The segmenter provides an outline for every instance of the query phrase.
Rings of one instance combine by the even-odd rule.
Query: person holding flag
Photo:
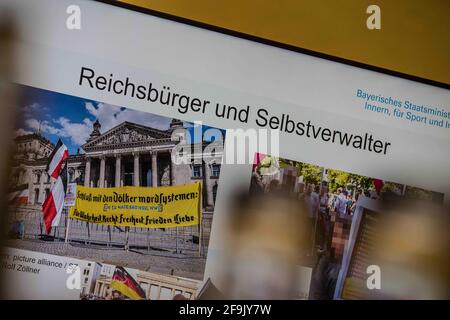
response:
[[[132,276],[122,267],[116,267],[110,284],[110,288],[115,290],[119,292],[125,296],[131,299],[136,300],[145,299],[146,297],[144,290],[140,286]]]
[[[63,170],[61,172],[61,168],[68,157],[68,149],[59,138],[57,145],[50,156],[47,167],[47,171],[50,176],[56,179],[56,181],[53,186],[43,204],[42,208],[43,216],[46,231],[47,235],[51,232],[51,228],[59,225],[59,223],[64,203],[65,194],[67,186],[67,164],[65,165]]]

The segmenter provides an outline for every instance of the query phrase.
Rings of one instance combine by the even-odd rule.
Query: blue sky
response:
[[[167,130],[172,119],[144,112],[137,111],[123,107],[111,105],[86,99],[76,97],[35,88],[23,86],[24,91],[21,98],[20,111],[20,117],[17,127],[16,135],[21,135],[36,132],[40,129],[41,133],[48,139],[55,144],[60,137],[68,148],[70,154],[75,154],[77,150],[86,140],[92,131],[92,126],[96,119],[100,120],[102,133],[125,121],[136,123],[146,126],[163,130]],[[210,127],[203,126],[202,132]],[[193,124],[185,123],[186,127]],[[191,134],[194,128],[189,128]]]

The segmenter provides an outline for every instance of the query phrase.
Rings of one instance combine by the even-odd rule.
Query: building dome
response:
[[[90,138],[86,141],[90,141],[101,135],[100,128],[101,130],[101,125],[97,118],[93,125],[93,130],[91,134],[90,133]]]

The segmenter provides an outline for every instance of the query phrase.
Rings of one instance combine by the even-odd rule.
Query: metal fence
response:
[[[58,227],[53,227],[51,233],[47,235],[43,221],[41,208],[36,206],[16,206],[10,208],[9,213],[10,225],[9,229],[10,237],[17,237],[45,241],[67,242],[92,248],[116,248],[141,252],[164,254],[170,255],[199,256],[206,257],[210,235],[212,219],[212,212],[203,212],[201,229],[197,226],[155,229],[131,227],[115,227],[89,223],[67,218],[68,210],[64,208]]]

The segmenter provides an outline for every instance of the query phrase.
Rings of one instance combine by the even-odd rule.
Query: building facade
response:
[[[98,120],[94,123],[92,132],[86,142],[76,154],[68,156],[68,182],[75,182],[80,185],[92,187],[107,187],[136,186],[153,187],[177,185],[199,181],[203,181],[203,207],[209,210],[213,210],[220,171],[220,165],[221,153],[216,154],[213,160],[207,162],[175,164],[172,160],[172,154],[179,151],[176,146],[185,143],[185,139],[174,138],[173,131],[183,129],[183,121],[173,119],[168,130],[161,130],[129,122],[124,122],[105,132],[101,133],[101,125]],[[38,132],[18,137],[14,140],[15,144],[15,152],[10,181],[11,188],[28,183],[29,194],[28,205],[42,205],[54,182],[45,171],[49,156],[55,146]],[[201,142],[196,144],[185,145],[194,151],[191,158],[201,158],[207,143]]]

